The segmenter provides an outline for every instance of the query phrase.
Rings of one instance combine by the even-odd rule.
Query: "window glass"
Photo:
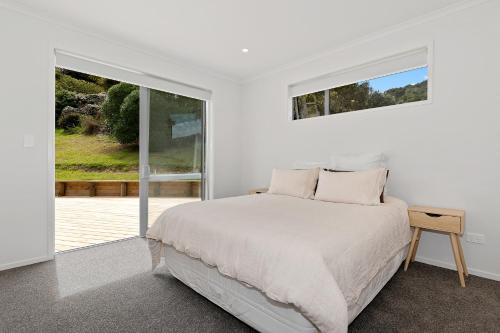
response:
[[[149,141],[149,162],[151,174],[201,173],[202,147],[203,141],[202,134],[204,101],[166,92],[150,89],[150,118]]]
[[[418,68],[354,83],[316,92],[294,97],[292,103],[294,120],[354,111],[427,100],[428,80],[428,66]]]

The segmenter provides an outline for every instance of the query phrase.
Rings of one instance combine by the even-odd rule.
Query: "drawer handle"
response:
[[[441,214],[431,213],[425,213],[427,216],[432,217],[439,217],[443,216]]]

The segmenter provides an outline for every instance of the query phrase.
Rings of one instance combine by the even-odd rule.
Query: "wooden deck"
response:
[[[57,197],[55,206],[56,210],[55,247],[57,252],[79,248],[137,236],[139,232],[139,198],[135,197]],[[182,203],[198,201],[198,198],[149,198],[149,218],[150,224],[166,209]]]

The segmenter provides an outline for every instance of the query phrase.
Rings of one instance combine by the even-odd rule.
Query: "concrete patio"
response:
[[[56,217],[55,230],[55,244],[56,252],[64,251],[108,242],[138,236],[139,230],[139,198],[135,197],[56,197],[55,204]],[[149,198],[149,219],[150,225],[166,209],[184,203],[198,201],[200,199],[192,197],[188,198]]]

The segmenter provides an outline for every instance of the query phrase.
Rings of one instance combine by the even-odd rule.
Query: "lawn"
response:
[[[55,135],[56,155],[56,180],[138,180],[139,158],[139,151],[137,145],[122,145],[108,135],[86,135],[78,133],[67,133],[61,129],[56,129]],[[178,143],[167,150],[159,153],[150,153],[150,160],[151,168],[160,170],[167,173],[192,172],[193,154],[193,142],[188,139]]]
[[[138,180],[139,154],[137,146],[119,144],[113,139],[106,135],[85,135],[77,133],[73,134],[66,133],[60,129],[56,129],[55,137],[56,153],[56,180]]]

